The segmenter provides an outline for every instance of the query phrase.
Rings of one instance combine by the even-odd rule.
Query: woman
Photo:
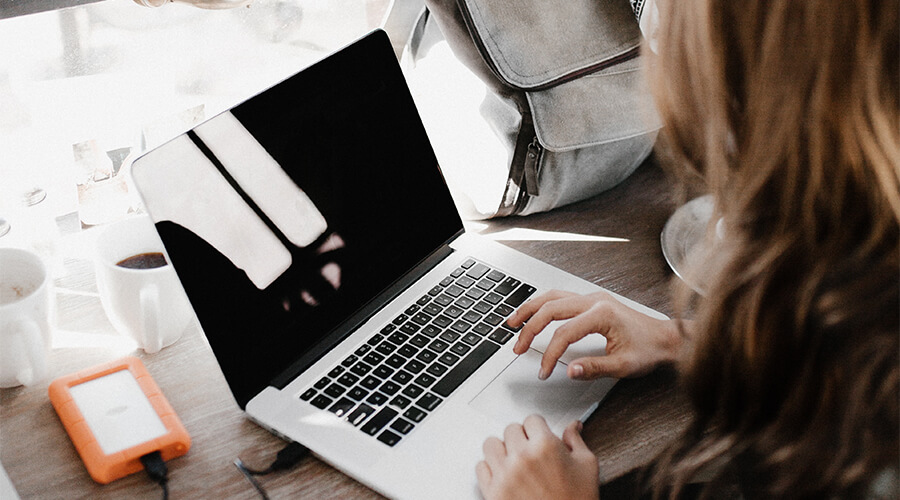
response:
[[[715,197],[725,236],[712,266],[718,271],[696,304],[692,321],[659,321],[640,315],[601,294],[581,297],[553,291],[522,306],[510,322],[515,326],[527,320],[514,349],[521,353],[551,320],[571,319],[557,330],[541,364],[544,377],[568,345],[591,333],[608,337],[607,355],[571,362],[567,374],[574,378],[638,376],[666,363],[676,363],[695,415],[687,431],[654,463],[649,489],[653,496],[675,498],[702,475],[714,477],[706,492],[734,477],[744,498],[860,497],[897,494],[900,375],[900,245],[900,70],[898,2],[883,0],[751,1],[709,0],[659,0],[661,23],[650,72],[656,103],[665,124],[661,140],[667,164],[685,179],[700,178]],[[503,438],[485,441],[485,460],[476,467],[479,484],[486,498],[596,498],[598,462],[581,440],[576,422],[557,439],[538,416],[519,424],[508,427]]]

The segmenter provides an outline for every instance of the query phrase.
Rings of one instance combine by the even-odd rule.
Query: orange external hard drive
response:
[[[49,385],[49,395],[51,402],[91,476],[96,481],[103,484],[144,469],[139,457],[158,450],[165,461],[185,454],[191,446],[190,437],[172,408],[139,359],[135,357],[126,357],[119,360],[104,364],[56,379]]]

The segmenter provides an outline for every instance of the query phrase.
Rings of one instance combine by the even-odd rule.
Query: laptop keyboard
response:
[[[493,354],[516,333],[504,323],[508,316],[534,292],[535,288],[473,259],[469,259],[388,324],[301,394],[300,398],[318,408],[329,411],[389,446],[394,446],[420,423]]]

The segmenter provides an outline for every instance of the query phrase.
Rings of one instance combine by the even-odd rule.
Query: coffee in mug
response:
[[[101,301],[110,321],[118,331],[131,337],[148,353],[154,353],[178,340],[194,316],[188,300],[173,268],[167,262],[163,245],[151,219],[146,216],[137,216],[109,224],[97,238],[95,268]]]

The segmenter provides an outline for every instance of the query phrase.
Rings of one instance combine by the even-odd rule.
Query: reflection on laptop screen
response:
[[[378,37],[373,37],[322,61],[138,159],[133,168],[146,207],[153,219],[237,401],[242,406],[286,367],[301,356],[402,275],[459,232],[463,227],[437,166],[437,162],[394,57],[371,57],[373,50],[390,50],[390,44]]]

